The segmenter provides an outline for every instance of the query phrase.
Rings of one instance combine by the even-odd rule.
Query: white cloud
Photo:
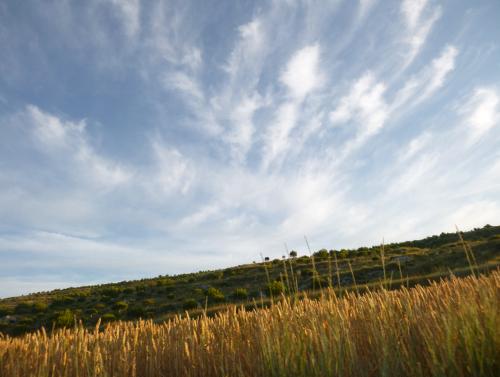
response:
[[[464,122],[469,129],[472,142],[476,141],[486,134],[494,127],[500,125],[500,95],[496,89],[484,87],[480,87],[475,89],[470,98],[460,110],[459,112],[465,117]]]
[[[250,22],[242,25],[238,29],[238,40],[230,54],[226,66],[224,67],[231,77],[231,80],[238,78],[242,79],[242,73],[259,69],[260,59],[266,50],[265,47],[266,37],[263,31],[263,21],[257,17]],[[252,74],[249,78],[255,80]]]
[[[430,132],[426,131],[409,141],[411,142],[401,150],[399,160],[403,162],[409,160],[420,153],[432,140],[433,135]]]
[[[462,230],[471,229],[475,227],[481,227],[487,224],[498,224],[500,221],[500,205],[495,201],[482,200],[466,204],[448,216],[447,216],[449,224],[455,224]]]
[[[384,94],[386,90],[386,85],[382,82],[378,82],[375,77],[371,72],[367,72],[353,83],[348,94],[341,98],[336,108],[330,114],[330,120],[334,125],[338,124],[347,123],[351,121],[355,122],[359,128],[358,137],[363,139],[376,133],[384,126],[389,114],[389,109],[384,98]]]
[[[214,204],[210,204],[198,209],[194,212],[182,218],[176,226],[179,229],[184,230],[187,228],[192,228],[200,225],[208,221],[211,217],[220,213],[221,209],[218,205]]]
[[[95,153],[95,152],[88,144],[82,144],[78,150],[78,152],[75,157],[77,161],[81,164],[83,171],[88,174],[88,178],[100,185],[102,184],[109,187],[114,187],[126,183],[131,179],[133,174],[128,169],[113,161],[102,157]]]
[[[425,185],[428,182],[432,182],[432,177],[428,176],[433,173],[433,169],[437,164],[439,159],[437,155],[427,153],[421,155],[414,161],[410,164],[403,167],[404,171],[396,178],[391,181],[390,185],[389,194],[392,195],[404,193],[411,190],[418,191],[421,189],[421,185]]]
[[[38,146],[46,153],[52,155],[56,158],[64,161],[68,174],[79,174],[77,178],[102,187],[111,188],[128,182],[132,176],[132,172],[128,169],[113,161],[99,155],[89,143],[86,131],[86,122],[82,120],[78,122],[65,121],[51,114],[45,112],[30,104],[26,109],[24,116],[27,121],[29,129],[33,134]]]
[[[435,91],[443,86],[445,79],[450,72],[454,70],[455,66],[455,60],[458,54],[458,50],[453,46],[446,46],[443,51],[440,57],[433,60],[432,65],[431,77],[421,96],[422,99],[425,99],[432,95]]]
[[[311,172],[305,172],[305,174],[299,174],[291,179],[287,184],[287,192],[285,197],[287,208],[283,221],[280,226],[280,233],[285,237],[294,237],[305,234],[319,233],[340,204],[340,197],[339,193],[333,194],[331,177],[327,174],[314,174]]]
[[[44,145],[48,147],[65,147],[69,146],[68,144],[75,142],[80,143],[85,127],[85,121],[83,121],[76,123],[68,121],[69,122],[64,122],[57,117],[42,111],[37,107],[29,104],[26,108],[27,115],[32,119],[34,129],[32,130],[37,139]]]
[[[270,126],[264,138],[264,153],[262,161],[263,168],[268,169],[274,162],[278,168],[290,146],[290,137],[293,130],[297,127],[306,96],[321,88],[324,78],[320,68],[320,46],[317,44],[307,46],[295,52],[290,58],[280,76],[280,80],[287,88],[288,95],[286,100],[282,102],[276,110]]]
[[[225,125],[223,140],[230,145],[233,163],[244,163],[247,155],[254,142],[255,126],[253,121],[254,113],[267,104],[266,100],[259,92],[257,88],[265,60],[269,50],[266,29],[268,25],[262,17],[255,17],[249,22],[239,26],[237,30],[237,37],[234,45],[223,68],[227,75],[227,79],[218,92],[213,95],[210,101],[212,111],[215,113],[216,118],[221,120]]]
[[[455,68],[455,61],[459,51],[455,46],[447,45],[443,49],[438,57],[432,60],[431,64],[425,67],[417,74],[408,79],[402,88],[396,94],[391,106],[391,111],[401,110],[404,111],[416,106],[432,97],[438,90],[444,86],[446,79]]]
[[[314,44],[301,49],[294,54],[289,61],[286,68],[282,73],[280,77],[280,81],[287,86],[291,96],[298,99],[302,99],[314,90],[320,87],[323,81],[319,67],[320,59],[320,49],[319,44]]]
[[[364,20],[364,19],[370,12],[376,4],[378,0],[360,0],[359,2],[358,17],[358,22]]]
[[[116,7],[121,14],[123,19],[124,28],[126,32],[128,37],[132,38],[135,37],[140,30],[140,0],[110,0],[112,4]]]
[[[276,112],[272,127],[270,129],[267,136],[263,161],[263,166],[265,170],[279,157],[285,153],[289,146],[289,137],[292,130],[296,127],[298,115],[298,104],[291,102],[287,102],[279,107]]]
[[[193,168],[187,159],[177,150],[164,145],[157,141],[153,141],[152,146],[156,162],[156,166],[151,173],[153,176],[146,176],[145,179],[149,191],[156,196],[160,193],[163,195],[169,195],[177,193],[186,194],[190,188],[195,176]],[[150,179],[154,184],[150,186]]]
[[[241,97],[230,113],[229,119],[231,123],[231,128],[226,132],[225,140],[233,146],[233,156],[238,161],[243,161],[245,157],[252,145],[255,128],[253,121],[254,113],[263,106],[264,101],[257,93],[250,97]]]
[[[441,16],[442,11],[440,6],[432,7],[428,7],[428,0],[404,0],[401,4],[400,10],[403,15],[406,28],[405,35],[403,39],[405,43],[409,48],[405,55],[405,60],[403,65],[403,69],[409,66],[420,52],[425,43],[432,28],[435,23]]]
[[[183,72],[177,71],[178,72],[169,73],[165,75],[163,82],[165,89],[170,90],[174,89],[180,91],[182,95],[187,96],[190,101],[204,101],[204,95],[200,87],[198,82],[191,76]]]
[[[404,0],[401,4],[401,11],[405,17],[405,21],[409,29],[414,29],[418,26],[422,13],[428,2],[428,0]]]

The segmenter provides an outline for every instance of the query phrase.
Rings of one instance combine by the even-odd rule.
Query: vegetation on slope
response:
[[[283,299],[269,308],[252,311],[238,310],[233,306],[212,318],[205,316],[193,319],[178,316],[162,325],[147,321],[109,323],[103,331],[87,329],[81,326],[58,330],[49,336],[43,331],[16,338],[0,338],[0,375],[12,377],[49,376],[128,376],[132,377],[183,376],[351,376],[495,376],[500,367],[500,319],[499,315],[500,273],[497,269],[488,276],[455,278],[423,287],[393,291],[379,290],[361,295],[350,293],[339,299],[331,289],[316,300],[306,298],[302,300]]]
[[[248,309],[270,305],[271,295],[278,296],[282,293],[300,295],[306,293],[310,296],[319,295],[319,289],[332,285],[339,294],[347,291],[378,287],[397,288],[402,285],[407,287],[428,282],[451,274],[462,275],[470,273],[468,257],[457,234],[453,233],[443,234],[421,240],[385,245],[382,252],[380,246],[370,247],[361,247],[356,250],[318,250],[313,253],[314,259],[309,256],[298,256],[294,250],[284,259],[277,259],[262,263],[254,263],[221,270],[171,276],[160,276],[156,278],[102,285],[59,290],[0,300],[0,332],[11,335],[18,335],[44,327],[48,329],[71,326],[78,320],[88,327],[94,327],[100,318],[102,323],[118,320],[149,319],[160,322],[189,310],[192,316],[201,315],[206,312],[209,316],[231,304],[243,305]],[[466,244],[472,248],[478,270],[487,271],[496,268],[500,261],[500,226],[488,226],[463,233]]]

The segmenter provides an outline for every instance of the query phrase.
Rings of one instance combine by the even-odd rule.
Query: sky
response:
[[[385,0],[163,1],[153,0],[25,1],[9,0],[0,2],[0,298],[63,287],[118,281],[226,267],[260,260],[260,256],[281,257],[287,247],[306,255],[305,234],[313,250],[351,248],[420,238],[454,230],[455,224],[464,230],[500,222],[500,1],[494,0]]]

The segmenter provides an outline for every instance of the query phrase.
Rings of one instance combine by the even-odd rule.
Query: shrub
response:
[[[228,277],[236,275],[240,272],[234,269],[230,268],[231,269],[227,269],[223,271],[223,275],[226,277]]]
[[[225,297],[223,293],[218,289],[213,287],[209,287],[207,291],[207,296],[213,301],[217,302],[221,302],[225,301]]]
[[[198,303],[196,300],[191,298],[192,299],[186,299],[183,303],[183,309],[185,310],[189,310],[194,309],[198,307]]]
[[[328,285],[328,281],[325,279],[317,275],[311,279],[311,288],[314,289],[326,288]]]
[[[101,294],[108,297],[115,298],[119,296],[122,292],[122,289],[117,287],[107,287],[102,289],[101,290]]]
[[[85,311],[85,314],[91,317],[92,317],[98,313],[98,311],[94,308],[90,308]]]
[[[174,285],[175,283],[175,281],[173,279],[169,278],[162,278],[158,280],[157,279],[156,286],[160,287]]]
[[[126,310],[128,307],[128,303],[125,301],[118,301],[113,305],[113,309],[118,311],[120,312]]]
[[[106,305],[102,303],[98,303],[95,305],[95,309],[99,311],[100,311],[105,308],[106,308]]]
[[[148,287],[144,284],[140,284],[135,287],[136,294],[141,295],[145,293]]]
[[[31,303],[24,302],[20,302],[22,303],[17,304],[15,308],[15,313],[18,314],[26,314],[32,312],[32,309],[33,307]]]
[[[176,310],[176,305],[172,304],[164,304],[162,305],[161,305],[158,311],[160,313],[171,312],[175,310]]]
[[[74,323],[74,316],[71,310],[67,309],[60,313],[57,317],[56,322],[55,322],[57,326],[62,327],[68,327],[73,325]]]
[[[156,304],[156,300],[152,298],[148,298],[143,301],[143,304],[146,306],[154,306]]]
[[[48,307],[48,305],[42,302],[37,302],[33,304],[33,311],[37,313],[41,313],[46,311]]]
[[[269,283],[266,288],[266,293],[275,296],[279,295],[285,291],[285,289],[283,283],[279,281],[274,281],[270,283]]]
[[[370,251],[368,247],[359,247],[361,248],[357,248],[359,249],[357,250],[359,254],[365,255],[365,256],[370,254]]]
[[[222,279],[224,275],[222,271],[215,271],[207,274],[207,279],[219,280]]]
[[[127,315],[132,318],[136,318],[143,317],[145,316],[145,312],[144,307],[136,304],[128,307],[127,311]]]
[[[0,317],[8,315],[13,313],[13,310],[9,307],[5,305],[0,305]]]
[[[300,276],[306,277],[313,276],[314,274],[314,270],[310,268],[307,268],[300,270]]]
[[[196,295],[201,295],[203,294],[203,290],[200,288],[194,288],[193,291]]]
[[[125,294],[129,295],[134,293],[134,288],[130,287],[128,287],[124,289],[123,292]]]
[[[300,263],[309,263],[310,257],[306,256],[301,256],[303,257],[300,257],[296,260]]]
[[[248,293],[247,289],[243,288],[237,288],[233,293],[233,297],[236,299],[245,299],[248,297]]]
[[[101,318],[101,319],[103,322],[107,322],[116,320],[116,316],[112,313],[105,313]]]
[[[91,294],[87,291],[79,291],[70,295],[73,299],[78,301],[79,302],[84,302],[90,295]]]
[[[319,259],[328,258],[329,254],[327,249],[322,249],[314,253],[314,256]]]
[[[62,307],[70,305],[74,303],[74,299],[72,297],[66,296],[56,296],[52,301],[50,305],[52,307]]]
[[[114,300],[113,299],[111,296],[101,296],[100,300],[105,303],[109,304],[110,303]]]

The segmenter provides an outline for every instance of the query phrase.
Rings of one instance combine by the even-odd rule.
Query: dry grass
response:
[[[380,290],[361,295],[350,293],[340,300],[331,291],[318,300],[307,299],[294,302],[285,298],[268,309],[246,312],[233,307],[213,318],[176,318],[163,324],[155,324],[150,321],[112,323],[102,331],[77,328],[56,331],[50,336],[43,331],[17,338],[0,337],[0,377],[55,376],[177,376],[443,376],[498,376],[500,356],[499,312],[500,272],[496,271],[487,276],[453,279],[423,287],[393,291]]]

